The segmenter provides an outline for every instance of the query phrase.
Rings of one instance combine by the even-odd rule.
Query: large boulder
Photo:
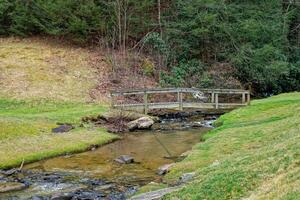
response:
[[[136,112],[131,111],[119,110],[114,110],[114,109],[107,112],[103,113],[98,116],[97,117],[98,120],[101,119],[107,122],[114,121],[117,119],[125,119],[129,121],[137,120],[138,119],[144,117],[149,117],[153,120],[155,121],[159,121],[159,117],[151,116],[151,117],[147,115]]]
[[[138,119],[130,122],[128,123],[127,124],[128,129],[131,131],[137,129],[147,129],[151,128],[151,126],[155,123],[153,119],[149,117],[142,117]]]
[[[119,121],[121,119],[125,119],[129,121],[135,120],[140,118],[146,116],[146,115],[140,113],[128,111],[120,110],[111,110],[109,111],[101,114],[94,120],[102,120],[108,122],[112,122]]]

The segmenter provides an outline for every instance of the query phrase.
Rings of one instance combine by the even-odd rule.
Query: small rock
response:
[[[182,175],[179,179],[180,183],[185,183],[191,180],[193,180],[191,179],[195,176],[195,172],[190,172],[192,173],[186,173]]]
[[[107,184],[104,180],[100,179],[83,179],[82,182],[84,184],[86,184],[94,186],[101,186]]]
[[[180,157],[186,157],[192,153],[192,151],[190,150],[188,151],[187,151],[181,154]]]
[[[216,160],[209,166],[213,167],[217,166],[221,163],[217,160]]]
[[[128,155],[121,155],[121,156],[115,159],[115,161],[122,164],[126,164],[133,163],[134,162],[134,158]]]
[[[41,180],[43,180],[49,182],[58,182],[58,181],[63,179],[64,178],[60,175],[56,174],[44,174],[46,175],[42,175],[38,178]]]
[[[41,196],[34,196],[30,199],[35,200],[43,200],[46,199]]]
[[[68,132],[72,130],[73,129],[75,128],[71,125],[65,125],[67,124],[63,125],[58,126],[60,127],[54,128],[52,130],[52,132],[55,133],[59,133]]]
[[[105,184],[107,185],[102,185],[95,188],[94,189],[94,190],[99,191],[107,190],[112,188],[116,185],[112,184]]]
[[[57,194],[54,194],[51,198],[51,200],[71,200],[73,196],[72,194],[68,193],[61,193]]]
[[[132,131],[132,130],[139,129],[147,129],[152,128],[150,127],[154,124],[154,120],[149,117],[142,117],[138,119],[130,122],[128,123],[127,124],[128,129]]]
[[[107,127],[107,131],[110,133],[117,133],[128,132],[128,129],[126,125],[125,124],[123,125],[124,124],[121,125],[119,124],[115,126],[113,125]]]
[[[157,174],[160,175],[164,175],[169,172],[170,168],[175,164],[173,163],[171,164],[167,164],[162,166],[157,170]]]
[[[0,170],[0,174],[2,174],[8,176],[12,175],[20,171],[17,169],[9,169],[11,170],[3,171],[5,170],[1,171]]]
[[[0,183],[0,193],[10,192],[13,191],[17,191],[25,189],[27,186],[25,184],[17,182],[3,182],[5,183]]]
[[[194,124],[193,122],[191,126],[194,128],[204,127],[203,126],[201,123],[195,122]]]
[[[93,191],[78,191],[73,194],[72,199],[85,200],[97,200],[104,199],[102,198],[106,196],[102,193],[97,192]]]
[[[171,187],[157,190],[149,192],[143,193],[142,194],[131,197],[130,200],[147,200],[162,199],[165,195],[178,190],[181,188],[177,186],[178,187]]]
[[[204,120],[210,121],[211,120],[216,120],[218,118],[215,116],[205,116]]]

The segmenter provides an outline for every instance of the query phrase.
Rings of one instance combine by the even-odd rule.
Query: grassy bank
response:
[[[63,154],[82,151],[93,145],[100,145],[108,142],[116,138],[117,136],[107,133],[106,130],[92,127],[87,128],[79,127],[80,123],[81,117],[85,116],[94,115],[105,112],[109,107],[97,104],[76,103],[52,101],[48,100],[14,100],[1,98],[0,103],[0,168],[5,168],[19,165],[23,159],[27,162],[31,162],[45,158]],[[59,134],[50,133],[52,128],[57,127],[57,123],[72,123],[77,127],[69,133]]]
[[[27,162],[31,162],[45,158],[67,153],[83,151],[92,145],[100,145],[108,142],[116,138],[116,136],[108,133],[103,129],[95,128],[91,127],[87,128],[79,127],[81,118],[87,116],[105,112],[109,108],[102,102],[106,102],[106,94],[98,93],[95,89],[101,80],[102,75],[96,67],[104,64],[98,60],[94,66],[93,55],[89,50],[78,47],[51,41],[46,39],[32,38],[23,39],[17,38],[0,38],[0,149],[0,168],[6,168],[20,165],[23,159]],[[66,134],[55,134],[51,133],[51,129],[57,126],[57,123],[73,123],[77,128]]]
[[[206,141],[197,145],[193,148],[192,154],[183,161],[177,164],[166,177],[165,180],[169,182],[173,182],[182,174],[188,172],[197,172],[194,180],[179,191],[166,196],[165,199],[256,199],[300,199],[300,93],[292,93],[275,96],[267,99],[253,101],[250,106],[236,110],[221,117],[218,121],[221,126],[206,134]]]

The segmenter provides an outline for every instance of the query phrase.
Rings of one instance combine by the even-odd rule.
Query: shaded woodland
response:
[[[251,87],[255,95],[266,96],[283,92],[300,90],[300,0],[254,0],[250,1],[238,0],[144,0],[28,0],[0,0],[0,36],[19,36],[23,37],[36,36],[46,36],[71,41],[77,44],[87,46],[100,46],[111,50],[121,52],[124,57],[129,53],[147,56],[147,61],[142,68],[147,76],[154,76],[162,86],[215,87]]]

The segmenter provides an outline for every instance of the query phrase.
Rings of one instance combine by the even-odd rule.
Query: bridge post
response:
[[[112,93],[111,91],[110,95],[111,99],[111,108],[114,108],[116,103],[115,101],[115,97]]]
[[[246,100],[246,93],[242,93],[242,103],[245,104]]]
[[[218,109],[219,107],[218,93],[216,93],[215,96],[215,108]]]
[[[211,103],[214,103],[215,99],[215,93],[213,91],[211,94]]]
[[[144,114],[148,114],[148,95],[146,91],[144,93]]]
[[[181,90],[179,93],[178,91],[178,98],[177,98],[179,105],[179,110],[181,110],[182,112],[183,108],[183,98]]]
[[[250,100],[251,96],[249,95],[251,95],[250,90],[247,95],[247,104],[250,105]]]

